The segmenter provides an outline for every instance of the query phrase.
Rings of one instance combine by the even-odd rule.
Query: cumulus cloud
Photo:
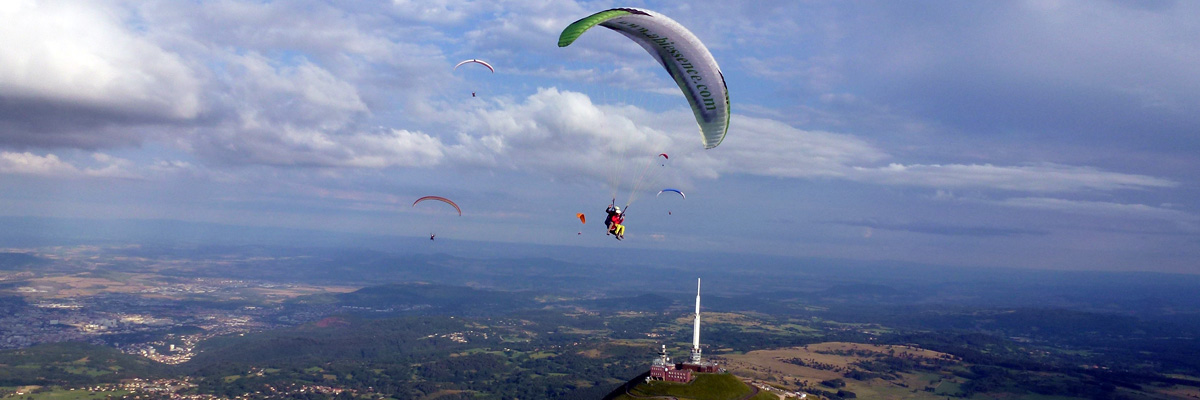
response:
[[[564,92],[552,88],[540,90],[520,103],[506,104],[496,108],[473,110],[464,115],[464,125],[455,145],[451,146],[448,154],[458,162],[487,167],[497,167],[515,170],[538,171],[567,179],[588,176],[602,180],[607,177],[615,164],[624,161],[625,155],[656,154],[672,146],[673,138],[666,132],[638,122],[648,115],[645,111],[632,107],[595,105],[584,93]]]
[[[331,142],[362,142],[371,138],[393,135],[372,120],[371,108],[420,110],[450,75],[439,48],[423,43],[433,30],[422,24],[397,26],[377,17],[389,7],[382,4],[376,9],[339,9],[318,1],[306,6],[236,1],[207,3],[150,2],[131,4],[116,2],[40,2],[19,0],[0,4],[0,17],[9,22],[0,27],[0,146],[91,148],[118,147],[155,139],[223,161],[258,162],[251,148],[237,141],[246,136],[259,136],[263,142],[287,143],[304,142],[303,136],[327,136]],[[291,164],[378,165],[379,161],[337,160],[300,159]]]
[[[0,4],[0,51],[0,115],[4,121],[0,126],[0,143],[24,145],[53,144],[61,138],[48,137],[79,129],[108,125],[115,121],[175,121],[195,118],[202,110],[200,82],[187,62],[177,54],[165,49],[122,23],[122,13],[96,2],[47,2],[16,0]]]
[[[459,9],[462,5],[399,3],[372,8],[338,8],[320,1],[302,8],[282,3],[232,2],[163,7],[150,13],[159,23],[159,35],[178,42],[206,64],[209,74],[210,111],[174,144],[203,158],[225,164],[370,168],[427,166],[438,163],[442,155],[441,140],[410,126],[438,127],[443,123],[429,119],[437,105],[429,96],[451,79],[446,59],[437,47],[423,42],[440,40],[421,17],[418,23],[398,25],[381,15],[400,12],[408,8]],[[381,122],[379,113],[387,116],[387,122]]]
[[[323,68],[307,60],[294,61],[294,65],[276,62],[257,53],[244,54],[225,54],[224,67],[226,75],[221,77],[222,83],[238,103],[233,103],[230,112],[237,114],[245,122],[261,117],[276,122],[286,122],[328,129],[342,126],[350,122],[356,113],[366,113],[368,109],[360,98],[356,87]]]
[[[440,140],[424,133],[400,129],[364,128],[358,123],[370,113],[355,86],[308,60],[296,60],[289,64],[281,64],[256,53],[226,55],[221,81],[232,98],[220,111],[223,115],[217,126],[200,128],[192,145],[199,154],[233,164],[258,164],[293,166],[380,168],[394,166],[428,166],[439,162],[443,152]]]
[[[60,175],[70,175],[78,173],[78,170],[72,165],[61,160],[54,154],[50,154],[43,156],[36,155],[28,152],[22,153],[4,152],[0,154],[0,173],[11,174],[19,174],[49,176]]]
[[[731,137],[715,150],[703,151],[693,114],[689,110],[678,108],[659,113],[628,105],[606,105],[593,103],[588,96],[580,93],[549,88],[540,90],[519,103],[504,103],[497,107],[467,111],[462,118],[465,122],[455,143],[448,150],[448,156],[457,163],[544,173],[565,179],[577,180],[586,176],[599,181],[610,179],[614,168],[629,163],[643,164],[642,160],[662,152],[674,155],[671,162],[675,170],[689,178],[715,178],[721,173],[741,173],[771,176],[800,177],[841,176],[849,172],[847,165],[858,162],[869,162],[884,158],[884,154],[863,141],[850,136],[824,132],[802,131],[772,120],[738,116],[731,124]]]
[[[73,178],[82,177],[117,178],[138,178],[128,169],[133,165],[131,161],[101,153],[93,153],[92,158],[98,166],[92,167],[80,168],[70,162],[61,159],[55,154],[38,155],[28,152],[19,153],[11,152],[0,152],[0,174],[27,175],[46,177]]]
[[[964,188],[1041,193],[1061,193],[1177,187],[1178,182],[1158,177],[1107,171],[1092,167],[1046,163],[1023,165],[959,164],[911,164],[893,163],[883,166],[871,166],[895,157],[857,136],[828,132],[803,130],[775,120],[738,115],[733,118],[727,139],[716,150],[700,150],[693,115],[681,108],[656,113],[634,106],[595,105],[586,94],[549,88],[540,90],[521,102],[497,102],[496,107],[465,110],[457,119],[464,121],[453,144],[447,146],[446,154],[453,162],[484,167],[547,173],[561,178],[586,177],[602,181],[611,173],[611,164],[661,152],[674,153],[673,168],[690,178],[712,178],[729,173],[792,178],[833,178],[877,184],[954,189]]]

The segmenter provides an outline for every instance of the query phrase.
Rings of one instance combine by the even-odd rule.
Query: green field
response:
[[[35,393],[27,393],[19,396],[20,399],[47,400],[80,400],[103,399],[109,396],[115,398],[119,398],[131,392],[120,390],[94,392],[80,389],[72,390],[59,387],[53,387],[48,390],[43,389]],[[15,388],[4,387],[5,390],[14,390]]]

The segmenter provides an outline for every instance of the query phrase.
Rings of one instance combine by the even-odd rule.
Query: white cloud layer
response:
[[[866,167],[855,167],[856,174],[853,179],[874,183],[902,185],[925,186],[937,188],[973,188],[1033,192],[1074,192],[1088,190],[1110,191],[1115,190],[1175,187],[1178,183],[1165,179],[1142,175],[1109,172],[1090,167],[1082,167],[1053,164],[1044,164],[1023,166],[969,165],[956,164],[942,165],[906,165],[893,163],[885,167],[872,168]]]
[[[725,142],[713,152],[713,158],[722,160],[719,172],[730,172],[754,175],[795,178],[816,177],[837,177],[853,179],[855,171],[850,166],[877,162],[889,157],[886,153],[863,140],[850,135],[818,131],[801,130],[775,120],[742,116],[732,118],[730,129]]]
[[[994,203],[1004,206],[1072,213],[1105,216],[1150,218],[1169,221],[1188,222],[1199,222],[1197,216],[1186,212],[1170,208],[1158,207],[1142,204],[1130,204],[1096,201],[1071,200],[1065,199],[1038,197],[1023,197],[1000,200]]]
[[[146,206],[186,199],[215,217],[240,207],[278,216],[284,208],[325,222],[341,218],[325,211],[354,208],[356,217],[392,209],[429,190],[490,199],[477,215],[509,215],[531,201],[564,208],[563,184],[608,185],[616,176],[629,183],[657,153],[669,153],[669,182],[685,189],[738,188],[727,193],[698,193],[697,200],[722,203],[766,180],[783,189],[761,194],[763,208],[704,220],[749,234],[728,239],[745,243],[805,241],[808,230],[766,231],[755,223],[779,213],[798,224],[827,212],[847,221],[901,214],[911,219],[870,239],[879,241],[896,232],[943,232],[942,238],[996,236],[1019,240],[1024,232],[1053,234],[1062,227],[1020,218],[1052,212],[1079,230],[1121,226],[1135,216],[1166,227],[1171,220],[1194,221],[1198,138],[1197,117],[1198,3],[1053,1],[937,3],[757,1],[637,2],[679,20],[705,42],[723,67],[734,109],[728,138],[717,149],[703,150],[693,116],[667,74],[643,49],[615,32],[599,28],[565,49],[556,47],[557,34],[569,22],[617,4],[585,1],[453,0],[363,2],[222,0],[197,2],[161,0],[0,0],[0,176],[18,195],[84,203],[71,190],[100,193],[113,184],[80,184],[84,178],[131,178],[125,187],[144,190]],[[461,59],[478,57],[496,64],[497,72],[482,78],[451,67]],[[127,198],[123,192],[94,198],[108,210],[126,207],[108,198]],[[946,193],[966,193],[965,201],[945,202]],[[819,185],[821,196],[796,195]],[[537,216],[519,217],[537,226]],[[1113,243],[1086,243],[1090,249]]]
[[[444,163],[545,173],[559,178],[608,180],[613,164],[640,154],[679,153],[677,168],[687,178],[714,178],[724,173],[794,178],[835,178],[860,182],[945,188],[977,188],[1045,193],[1172,187],[1177,183],[1161,178],[1049,163],[1010,166],[987,164],[877,164],[895,158],[877,145],[852,135],[797,128],[777,120],[735,114],[727,142],[711,152],[697,151],[692,115],[679,108],[659,113],[627,106],[597,105],[584,94],[547,88],[516,102],[504,98],[469,107],[428,97],[441,75],[415,75],[448,62],[436,49],[423,48],[400,37],[369,33],[374,21],[352,10],[314,4],[310,13],[274,4],[231,2],[169,7],[164,3],[133,9],[102,3],[12,1],[0,6],[0,14],[17,23],[0,26],[0,43],[9,45],[0,55],[0,85],[11,95],[159,114],[163,118],[195,119],[195,127],[175,132],[171,142],[185,150],[222,163],[361,168],[428,167]],[[517,48],[538,52],[561,50],[542,42],[564,24],[589,12],[580,4],[483,6],[467,1],[415,2],[397,0],[380,10],[417,22],[404,32],[421,32],[423,24],[466,26],[465,40],[494,54],[513,54]],[[591,76],[627,91],[632,82],[654,81],[642,73],[658,68],[642,51],[611,32],[592,33],[561,59],[586,59],[592,66],[623,65],[624,72]],[[404,120],[432,131],[395,125],[370,125],[387,95],[368,83],[378,79],[370,71],[381,66],[395,66],[399,85],[418,87],[402,104],[412,104]],[[747,57],[754,73],[771,76],[775,64],[787,67],[799,63],[792,55],[767,58]],[[566,63],[515,72],[552,79],[582,72]],[[772,34],[732,19],[727,27],[752,37]],[[837,36],[837,27],[788,25],[790,29]],[[472,24],[486,9],[495,9],[494,23]],[[832,68],[840,56],[826,53],[825,68]],[[148,26],[136,30],[130,23],[137,14]],[[279,50],[298,50],[295,55],[279,56]],[[418,65],[409,59],[437,61]]]

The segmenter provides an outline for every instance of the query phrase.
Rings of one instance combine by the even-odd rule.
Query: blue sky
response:
[[[440,238],[623,248],[691,249],[955,265],[1062,269],[1200,272],[1200,223],[1197,184],[1200,161],[1200,19],[1200,3],[1167,1],[822,2],[392,1],[0,1],[0,210],[0,215],[109,219],[162,219],[417,237],[437,229]],[[708,45],[727,80],[734,112],[727,138],[717,149],[703,150],[693,117],[665,72],[638,46],[612,31],[594,29],[568,48],[557,48],[557,35],[567,23],[617,5],[649,8],[678,20]],[[598,220],[613,191],[611,181],[633,182],[650,155],[664,152],[673,156],[638,193],[631,209],[626,242],[605,238]],[[425,195],[449,196],[465,209],[461,219],[435,207],[410,207],[412,200]],[[469,58],[485,59],[497,68],[492,75],[454,64]],[[679,187],[688,199],[653,197],[660,187]],[[573,217],[578,211],[592,218],[584,227]]]

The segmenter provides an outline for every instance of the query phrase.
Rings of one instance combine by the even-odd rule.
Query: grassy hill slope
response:
[[[633,386],[629,389],[628,394],[623,394],[613,398],[617,400],[631,400],[641,398],[664,396],[674,397],[683,400],[733,400],[740,399],[752,393],[753,389],[734,375],[724,373],[720,374],[697,374],[691,383],[679,383],[660,381],[643,382]]]

